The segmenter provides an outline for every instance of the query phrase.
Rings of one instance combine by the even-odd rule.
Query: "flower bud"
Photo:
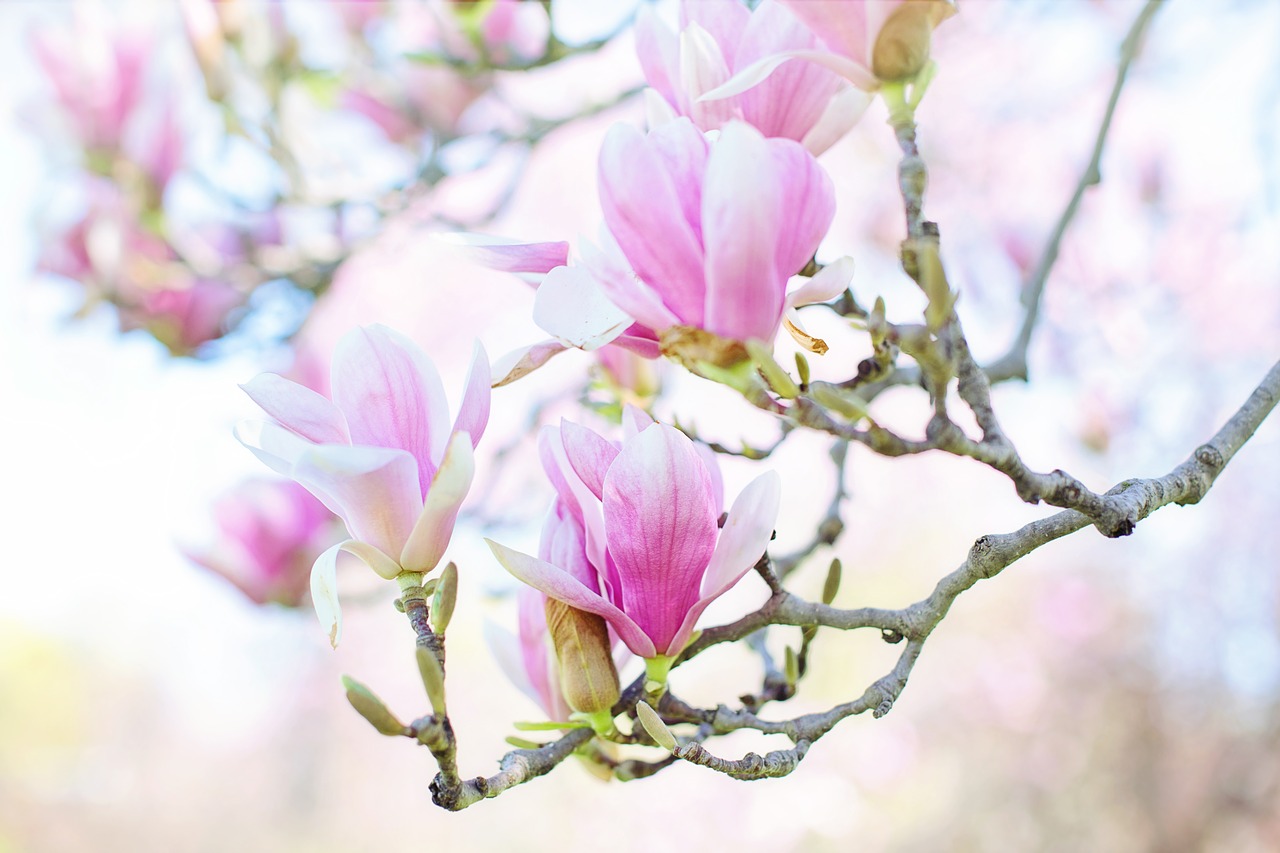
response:
[[[611,654],[611,646],[605,621],[600,616],[576,609],[549,597],[546,603],[547,626],[555,648],[564,698],[573,710],[585,714],[607,713],[619,699],[620,691],[618,675]]]
[[[355,710],[381,734],[388,736],[400,736],[406,733],[407,729],[368,687],[347,676],[343,676],[342,680],[348,700]]]
[[[948,0],[907,0],[888,17],[877,36],[872,53],[872,70],[876,77],[885,82],[905,81],[915,77],[929,61],[932,30],[941,22],[955,13],[955,6]]]

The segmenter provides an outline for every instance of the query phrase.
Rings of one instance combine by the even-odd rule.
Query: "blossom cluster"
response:
[[[813,266],[836,210],[832,182],[816,158],[855,123],[876,89],[926,72],[930,29],[952,9],[940,0],[793,3],[765,0],[753,9],[730,3],[683,3],[678,35],[646,10],[636,25],[640,63],[649,84],[647,132],[622,123],[609,131],[597,162],[603,225],[596,243],[582,241],[572,261],[569,242],[529,243],[464,234],[456,241],[474,261],[532,280],[537,288],[533,319],[554,338],[525,349],[492,379],[497,387],[514,380],[566,347],[724,367],[747,361],[754,346],[767,352],[783,326],[811,351],[824,352],[827,344],[803,332],[795,308],[833,299],[848,287],[853,262],[845,257]],[[757,564],[773,534],[783,485],[774,471],[755,477],[724,513],[724,487],[713,452],[639,408],[627,406],[618,438],[571,421],[543,428],[537,445],[544,472],[554,494],[536,557],[490,540],[496,561],[533,591],[520,594],[519,664],[510,668],[553,720],[573,717],[607,733],[618,694],[617,645],[644,660],[651,689],[660,691],[672,664],[689,644],[702,612]],[[333,359],[330,398],[277,376],[262,375],[244,388],[273,420],[241,425],[238,437],[269,466],[299,483],[345,522],[351,537],[318,555],[310,577],[313,602],[335,646],[342,626],[336,584],[338,558],[345,553],[407,590],[440,564],[474,473],[473,452],[488,422],[490,367],[478,347],[457,418],[450,425],[440,379],[431,361],[413,342],[383,326],[355,329],[340,343]],[[371,100],[356,96],[369,116],[377,118]]]
[[[506,0],[477,4],[441,0],[397,5],[373,0],[298,8],[246,0],[183,0],[179,5],[186,37],[185,52],[161,49],[164,34],[155,22],[110,22],[100,0],[77,0],[72,26],[36,30],[30,44],[49,89],[46,100],[28,105],[28,117],[45,137],[73,156],[65,202],[51,207],[40,270],[76,282],[84,292],[85,312],[105,303],[115,309],[122,330],[143,330],[176,356],[208,356],[219,351],[212,344],[234,333],[255,343],[295,332],[315,296],[325,293],[338,266],[368,242],[376,230],[367,220],[411,203],[419,175],[452,173],[439,161],[449,144],[472,134],[465,115],[492,90],[495,68],[518,68],[540,60],[552,44],[547,11],[541,4]],[[357,133],[379,140],[384,168],[336,165],[326,139]],[[336,23],[350,60],[339,66],[310,58],[297,34],[317,24]]]

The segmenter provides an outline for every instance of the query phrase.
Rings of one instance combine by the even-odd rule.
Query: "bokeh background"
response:
[[[413,335],[438,363],[455,401],[475,337],[496,355],[537,340],[526,284],[461,262],[430,235],[453,224],[521,239],[575,239],[598,228],[593,161],[613,121],[643,121],[638,99],[618,96],[643,83],[629,34],[536,71],[483,73],[405,60],[405,53],[453,49],[411,3],[247,3],[243,57],[263,56],[259,77],[291,46],[290,70],[273,97],[236,90],[212,103],[177,3],[0,3],[0,186],[0,424],[6,553],[0,567],[0,851],[646,850],[1275,850],[1280,841],[1280,425],[1265,423],[1199,507],[1163,509],[1119,542],[1085,531],[1047,547],[964,595],[931,639],[901,700],[885,719],[851,718],[820,742],[789,779],[743,784],[685,764],[638,783],[602,783],[575,764],[458,815],[436,810],[426,789],[435,768],[426,752],[376,735],[344,702],[338,677],[356,675],[405,717],[424,712],[407,627],[372,574],[342,576],[348,623],[342,648],[331,652],[309,609],[259,604],[187,555],[207,555],[220,536],[210,506],[261,466],[231,438],[231,424],[255,412],[236,386],[263,369],[319,374],[333,342],[353,324],[382,321]],[[1095,488],[1172,469],[1240,404],[1280,351],[1280,5],[1268,0],[1170,0],[1157,16],[1121,101],[1101,172],[1064,244],[1031,353],[1032,382],[998,387],[996,408],[1031,465],[1067,468]],[[940,71],[918,116],[932,179],[926,213],[938,221],[958,308],[980,361],[1001,355],[1018,326],[1020,287],[1087,159],[1124,35],[1141,5],[1130,0],[970,1],[936,35]],[[66,261],[67,234],[99,205],[103,169],[117,183],[133,180],[86,156],[86,128],[50,73],[49,54],[80,70],[85,93],[104,85],[93,64],[122,33],[145,44],[140,127],[127,138],[135,161],[164,159],[145,145],[170,132],[182,147],[156,204],[192,272],[220,233],[279,250],[234,262],[233,307],[205,332],[105,296],[100,281]],[[462,599],[450,631],[450,700],[465,775],[492,774],[513,721],[540,714],[500,673],[484,641],[486,623],[512,625],[511,584],[480,544],[482,533],[531,549],[549,496],[527,439],[531,424],[581,415],[582,397],[600,401],[601,375],[589,355],[573,352],[496,395],[471,511],[449,551],[463,571]],[[796,591],[816,596],[832,553],[846,564],[841,605],[902,606],[923,597],[983,533],[1004,532],[1047,512],[1020,504],[1004,478],[964,459],[884,459],[853,449],[844,538],[795,575]],[[892,319],[910,319],[922,302],[892,261],[900,231],[893,141],[879,105],[821,161],[837,180],[839,212],[822,256],[855,255],[858,298],[886,297]],[[824,440],[798,435],[762,464],[725,463],[730,494],[763,466],[784,479],[780,548],[807,540],[834,487]],[[821,634],[801,696],[766,713],[791,716],[847,700],[891,667],[896,652],[873,635]],[[721,390],[662,366],[658,411],[728,444],[769,442],[773,427]],[[743,648],[720,648],[674,674],[673,687],[691,702],[713,705],[759,686],[759,661]],[[549,32],[570,47],[614,32],[635,4],[552,0]],[[818,310],[811,325],[834,346],[814,373],[846,376],[866,343]],[[918,434],[928,403],[901,389],[876,402],[880,418]],[[734,618],[766,597],[752,576],[708,613],[706,624]],[[300,191],[271,157],[270,125],[309,177]],[[741,732],[714,745],[721,756],[774,748],[770,740]],[[420,123],[407,131],[368,104],[377,96]],[[499,43],[516,65],[540,54],[517,40]],[[256,131],[228,134],[227,103]],[[613,105],[553,130],[547,122]]]

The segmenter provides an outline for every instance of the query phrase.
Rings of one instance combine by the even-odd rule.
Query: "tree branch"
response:
[[[1143,35],[1163,0],[1147,0],[1121,45],[1120,60],[1110,95],[1094,143],[1091,156],[1068,203],[1062,212],[1032,273],[1024,286],[1022,298],[1025,309],[1022,325],[1008,352],[987,368],[992,377],[1028,379],[1027,355],[1031,338],[1038,319],[1041,300],[1049,276],[1057,259],[1063,238],[1078,209],[1086,189],[1101,182],[1100,164],[1105,143],[1127,74],[1139,48]]]

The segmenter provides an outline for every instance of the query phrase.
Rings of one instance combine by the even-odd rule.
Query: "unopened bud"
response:
[[[611,653],[611,647],[606,624],[602,617],[579,610],[549,597],[546,604],[547,627],[556,651],[562,691],[567,704],[575,711],[585,714],[596,714],[609,711],[618,700],[620,694],[619,679]]]
[[[417,645],[416,650],[416,658],[421,679],[426,693],[435,715],[442,717],[447,716],[447,710],[445,694],[444,672],[439,660],[431,650]]]
[[[955,5],[947,0],[907,0],[884,21],[874,45],[872,55],[872,70],[876,77],[885,82],[905,81],[915,77],[929,62],[932,30],[941,22],[955,13]]]
[[[825,408],[836,412],[853,422],[865,418],[871,421],[870,414],[861,398],[851,394],[846,395],[827,383],[817,383],[810,388],[809,395],[812,400]]]
[[[451,562],[446,565],[436,585],[430,609],[432,627],[435,633],[443,635],[451,619],[456,602],[457,595],[458,573],[455,563]]]
[[[644,701],[639,701],[636,706],[636,716],[641,725],[657,745],[669,751],[674,751],[678,745],[676,738],[669,728],[654,709]]]
[[[834,558],[831,563],[825,581],[822,593],[822,603],[830,606],[833,602],[838,592],[842,575],[842,561],[838,558]]]
[[[798,374],[801,386],[807,386],[810,381],[810,368],[808,360],[802,353],[797,351],[795,354],[795,360]]]
[[[371,690],[359,682],[344,675],[342,679],[348,700],[355,710],[363,717],[380,733],[387,736],[397,736],[405,734],[406,728]]]

